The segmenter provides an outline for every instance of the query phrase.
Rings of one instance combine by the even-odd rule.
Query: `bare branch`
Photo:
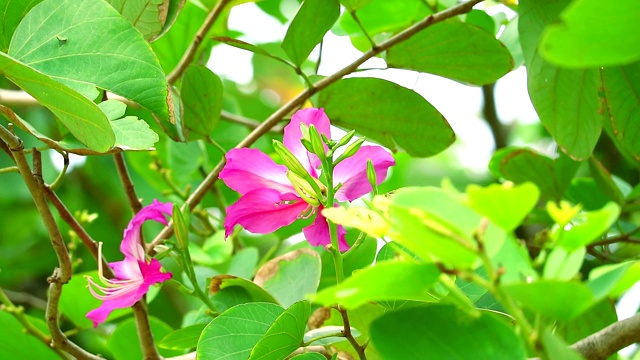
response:
[[[572,345],[572,348],[581,354],[588,360],[604,360],[618,351],[626,347],[635,343],[640,342],[640,314],[636,314],[630,318],[616,322],[593,334],[583,339]]]

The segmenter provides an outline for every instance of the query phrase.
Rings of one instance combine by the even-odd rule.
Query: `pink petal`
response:
[[[355,155],[344,160],[337,165],[334,170],[334,186],[342,182],[342,187],[336,192],[336,199],[339,201],[352,201],[372,191],[371,185],[368,180],[366,171],[367,167],[367,161],[370,159],[376,172],[377,184],[379,184],[387,177],[387,171],[389,167],[395,165],[395,161],[392,155],[380,146],[362,146]]]
[[[313,246],[325,246],[331,244],[331,240],[327,220],[321,213],[323,207],[319,206],[316,217],[313,223],[303,229],[303,233],[308,242]],[[349,250],[349,246],[345,239],[346,230],[340,225],[337,226],[339,249],[342,252]]]
[[[137,272],[144,279],[139,287],[134,288],[130,291],[122,293],[107,300],[104,300],[99,307],[87,313],[86,317],[93,321],[94,328],[105,321],[111,312],[116,309],[131,307],[145,295],[148,291],[150,286],[154,284],[163,282],[171,278],[173,274],[161,272],[161,263],[156,259],[151,259],[151,263],[141,262],[137,263],[139,267]],[[122,278],[117,278],[123,280],[130,278]],[[114,270],[120,266],[116,265]],[[112,268],[114,263],[111,264]]]
[[[268,156],[259,150],[243,148],[241,149],[232,149],[226,155],[226,163],[219,176],[229,187],[243,195],[253,190],[261,188],[269,188],[277,190],[282,193],[295,192],[295,190],[286,176],[287,168],[282,165],[278,165]]]
[[[143,277],[138,264],[138,260],[132,257],[125,257],[124,261],[112,262],[108,264],[112,269],[116,278],[119,279],[137,279]]]
[[[145,261],[145,253],[140,241],[140,233],[142,224],[148,220],[153,220],[166,225],[167,221],[164,214],[171,216],[172,212],[173,204],[169,202],[165,203],[161,203],[156,199],[154,199],[153,203],[140,210],[133,218],[128,225],[124,232],[123,240],[120,247],[121,252],[125,255],[125,258],[130,257],[135,259]]]
[[[245,194],[235,203],[227,208],[227,216],[225,220],[225,236],[229,236],[237,223],[250,232],[263,234],[270,233],[282,227],[293,223],[303,211],[304,212],[311,206],[292,193],[283,194],[273,189],[263,188],[251,191]]]
[[[312,176],[317,177],[316,169],[320,167],[321,163],[317,156],[308,152],[301,143],[302,135],[300,128],[301,123],[308,125],[313,124],[320,134],[325,134],[329,139],[331,138],[330,127],[330,122],[323,109],[309,108],[297,111],[293,116],[289,124],[284,129],[284,134],[283,143],[300,161],[305,168]],[[328,148],[325,145],[325,150]]]

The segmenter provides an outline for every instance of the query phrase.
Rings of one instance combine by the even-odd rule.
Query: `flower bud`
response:
[[[348,158],[355,155],[362,145],[365,140],[365,138],[360,138],[355,141],[355,142],[348,146],[343,154],[339,156],[337,160],[335,161],[334,162],[334,166],[336,165],[347,158]]]
[[[310,141],[312,146],[312,150],[311,152],[315,154],[322,160],[326,157],[326,152],[324,144],[322,139],[319,133],[314,125],[310,125],[308,129],[309,133]]]
[[[174,226],[173,226],[177,242],[178,249],[183,249],[187,248],[189,243],[188,227],[189,211],[187,206],[183,215],[183,213],[178,205],[174,204],[173,207],[172,215]]]
[[[353,137],[355,134],[355,130],[351,130],[344,136],[339,140],[336,147],[340,147],[344,146],[349,143],[349,142]]]
[[[274,149],[283,161],[285,166],[291,171],[297,175],[303,178],[309,175],[307,171],[300,162],[291,151],[286,148],[283,143],[277,140],[273,140]]]
[[[368,159],[367,164],[367,177],[370,183],[374,196],[378,194],[377,183],[377,175],[371,159]]]
[[[287,176],[290,181],[296,190],[298,194],[304,201],[313,206],[318,206],[320,203],[319,199],[320,195],[316,193],[316,191],[310,183],[301,177],[291,171],[287,171]]]

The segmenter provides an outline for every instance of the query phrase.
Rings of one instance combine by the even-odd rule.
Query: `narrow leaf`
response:
[[[340,13],[340,5],[338,0],[305,0],[301,6],[289,27],[282,43],[282,47],[293,63],[299,66],[305,61],[315,46],[322,41],[325,33],[330,29],[337,19]]]
[[[208,138],[220,119],[220,114],[222,109],[223,95],[223,90],[222,83],[219,77],[210,70],[203,66],[193,65],[188,67],[183,76],[180,92],[184,111],[183,119],[184,133],[187,140],[194,140],[200,138]]]

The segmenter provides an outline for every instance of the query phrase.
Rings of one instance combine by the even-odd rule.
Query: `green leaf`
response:
[[[63,0],[44,0],[30,11],[15,31],[9,49],[9,54],[18,60],[37,69],[59,81],[76,86],[90,83],[136,102],[166,120],[170,119],[167,101],[167,82],[160,66],[149,45],[138,31],[111,6],[103,1]]]
[[[542,342],[546,354],[546,358],[550,360],[578,360],[585,359],[573,350],[558,336],[545,328],[542,338]]]
[[[257,248],[253,247],[248,247],[236,252],[232,257],[230,261],[226,272],[230,275],[247,278],[253,278],[254,273],[259,260],[259,253]]]
[[[305,353],[297,355],[291,358],[291,360],[326,360],[326,357],[318,353],[310,352],[309,353]]]
[[[512,187],[496,184],[483,188],[476,185],[471,185],[467,187],[467,191],[471,207],[484,216],[507,231],[512,231],[518,226],[537,203],[540,193],[537,187],[531,183],[524,183],[514,187]]]
[[[315,293],[319,284],[321,272],[321,264],[320,257],[315,251],[308,249],[299,249],[277,257],[265,263],[257,272],[254,281],[277,299],[280,304],[284,306],[290,306],[294,303],[299,301],[305,299],[307,295]]]
[[[558,201],[561,198],[568,187],[575,172],[579,166],[579,162],[574,162],[562,155],[555,161],[530,149],[522,148],[509,147],[497,151],[493,156],[489,165],[491,172],[497,177],[502,177],[515,183],[519,184],[530,182],[534,183],[540,191],[543,198],[551,198]]]
[[[370,78],[352,78],[340,80],[319,93],[319,106],[324,107],[326,112],[333,124],[348,130],[354,129],[360,133],[394,151],[400,147],[413,156],[426,157],[434,155],[442,151],[452,144],[455,139],[455,135],[449,124],[439,112],[421,96],[410,90],[388,81]],[[357,104],[367,104],[367,106],[361,106]]]
[[[570,280],[578,274],[583,263],[586,252],[586,247],[579,247],[570,251],[560,246],[559,246],[552,249],[546,259],[543,274],[544,278],[562,280]]]
[[[550,25],[543,34],[540,46],[543,57],[550,62],[565,67],[581,67],[579,68],[619,65],[623,65],[640,59],[640,37],[628,35],[640,33],[640,14],[637,1],[631,0],[613,2],[594,0],[575,0],[559,16],[561,21]]]
[[[27,13],[42,0],[4,0],[0,6],[0,17],[3,20],[0,26],[0,51],[7,52],[11,38],[16,28]]]
[[[137,329],[135,319],[131,318],[120,323],[113,332],[107,342],[107,346],[116,360],[125,360],[134,358],[138,359],[143,357],[142,351],[138,340]],[[149,324],[152,334],[155,339],[161,339],[174,330],[171,327],[162,321],[154,317],[149,317]],[[158,349],[162,356],[168,357],[180,355],[182,351],[163,349]]]
[[[93,150],[100,152],[104,152],[111,148],[115,141],[115,137],[110,124],[103,112],[93,103],[75,91],[9,56],[0,52],[0,73],[5,75],[9,79],[36,99],[43,106],[49,109],[69,130],[77,139]]]
[[[545,61],[538,52],[538,42],[545,26],[558,21],[558,14],[569,1],[542,2],[530,0],[521,2],[520,9],[519,31],[528,74],[528,88],[531,100],[543,124],[564,152],[572,158],[578,160],[586,159],[590,156],[601,133],[603,119],[601,102],[597,92],[601,85],[600,75],[597,69],[584,69],[584,70],[560,68]]]
[[[586,245],[597,239],[610,228],[613,223],[617,220],[620,214],[620,207],[613,202],[609,202],[601,209],[585,213],[577,218],[570,229],[564,231],[557,245],[564,247],[568,250],[573,250]]]
[[[196,353],[197,359],[208,360],[245,360],[249,358],[252,349],[267,332],[275,320],[284,312],[283,308],[277,305],[268,303],[248,303],[235,306],[227,310],[214,319],[206,326],[199,339]]]
[[[154,132],[144,120],[141,120],[134,116],[128,116],[121,119],[112,121],[111,124],[116,137],[115,147],[116,146],[125,150],[144,150],[152,148],[155,143],[159,140],[159,136]]]
[[[289,27],[282,43],[282,47],[285,52],[294,63],[299,66],[306,60],[313,49],[323,38],[325,34],[332,26],[338,18],[340,14],[340,5],[338,0],[305,0],[302,4]]]
[[[570,281],[546,280],[541,280],[530,283],[515,283],[502,286],[502,290],[509,296],[520,303],[523,307],[551,318],[563,321],[569,320],[578,315],[594,304],[595,298],[589,287],[581,283]]]
[[[435,24],[419,32],[407,40],[400,43],[389,50],[386,59],[389,67],[409,69],[433,74],[477,85],[482,85],[492,83],[506,74],[513,68],[513,62],[509,50],[489,32],[474,25],[452,21],[448,21]]]
[[[223,90],[222,83],[219,77],[206,67],[197,65],[191,65],[186,70],[182,78],[182,82],[180,92],[184,111],[183,120],[184,133],[187,140],[194,140],[200,138],[208,138],[219,121],[222,108],[223,94]]]
[[[0,336],[0,358],[7,359],[14,359],[18,358],[27,359],[40,359],[44,360],[55,359],[60,359],[60,356],[54,352],[51,348],[43,343],[33,336],[25,332],[24,328],[16,318],[5,310],[0,311],[0,327],[2,330],[2,336]]]
[[[640,121],[640,75],[640,61],[626,66],[616,67],[607,67],[602,70],[602,78],[606,102],[609,112],[609,118],[612,128],[615,141],[633,157],[636,161],[640,161],[640,133],[637,129]]]
[[[617,321],[617,316],[615,308],[609,299],[603,299],[583,313],[569,321],[559,323],[555,329],[557,335],[561,336],[564,340],[571,344],[576,342],[592,334]]]
[[[372,301],[404,299],[413,300],[422,300],[433,299],[427,293],[435,284],[440,276],[440,272],[435,264],[423,264],[386,261],[359,271],[338,285],[322,290],[314,297],[312,301],[328,306],[337,303],[346,308],[355,308]]]
[[[144,36],[145,40],[152,41],[162,30],[167,20],[168,12],[170,4],[170,0],[155,0],[145,1],[123,0],[107,0],[110,4],[140,32]]]
[[[261,47],[248,43],[244,41],[233,38],[222,36],[217,36],[212,39],[221,42],[227,45],[251,52],[257,54],[265,56],[283,63],[289,66],[293,67],[291,63],[277,56],[273,55],[269,52]]]
[[[371,342],[385,359],[403,360],[428,358],[439,359],[487,359],[496,360],[500,359],[511,360],[526,358],[526,352],[520,339],[513,330],[504,323],[487,313],[483,313],[478,317],[472,317],[451,305],[433,305],[429,306],[406,309],[386,314],[374,321],[371,326]]]
[[[640,262],[625,262],[617,264],[605,265],[593,269],[589,274],[589,279],[586,284],[588,285],[597,298],[603,298],[607,296],[618,297],[625,291],[629,289],[637,280],[638,271]]]
[[[162,338],[158,343],[159,348],[178,350],[188,350],[196,347],[200,336],[207,324],[196,324],[172,331]]]
[[[302,345],[305,330],[310,314],[310,304],[307,300],[295,303],[278,317],[268,330],[262,339],[260,339],[251,352],[249,360],[258,360],[283,359]]]
[[[211,279],[209,287],[211,294],[216,294],[223,290],[236,287],[244,289],[250,297],[253,302],[277,303],[274,297],[252,281],[231,275],[217,275]]]

